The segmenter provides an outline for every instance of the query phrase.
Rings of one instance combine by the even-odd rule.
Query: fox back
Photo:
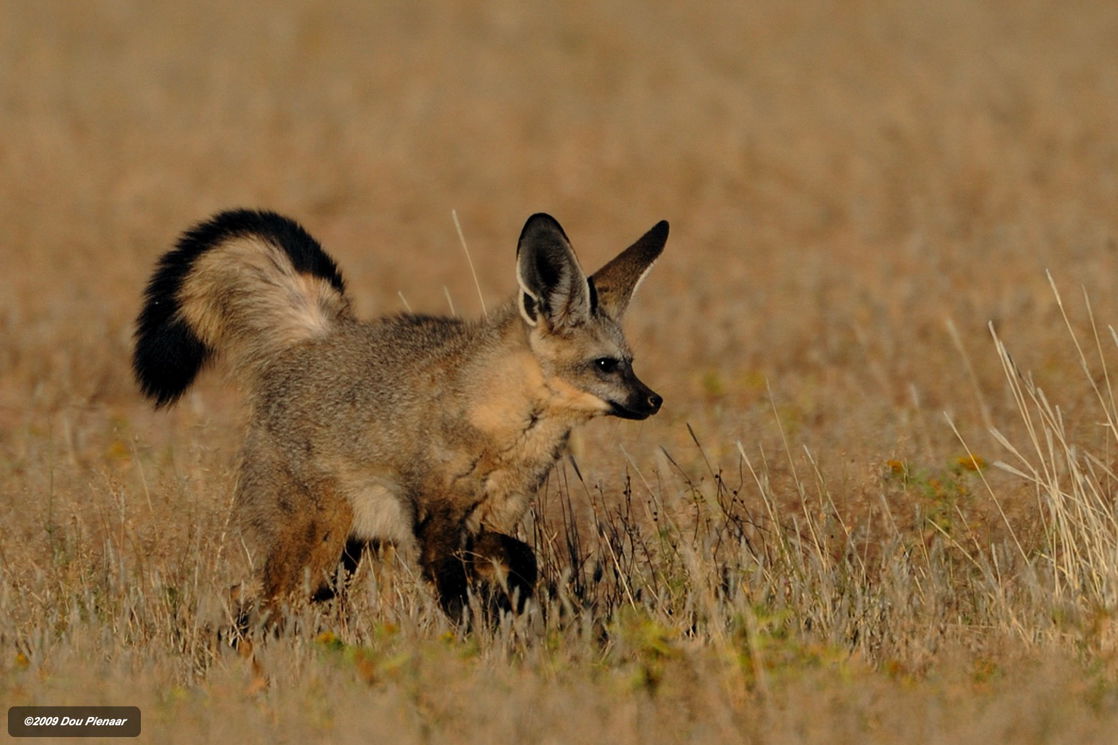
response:
[[[352,566],[363,542],[390,541],[416,557],[449,614],[460,614],[471,587],[498,607],[519,607],[532,592],[537,570],[530,547],[510,536],[577,424],[603,414],[641,420],[659,411],[662,399],[634,375],[632,354],[618,325],[634,291],[662,250],[669,229],[663,221],[590,277],[584,274],[561,226],[542,213],[528,219],[518,241],[516,261],[517,296],[485,319],[475,321],[407,314],[368,321],[354,319],[337,265],[300,226],[271,212],[225,212],[187,232],[174,250],[163,257],[150,283],[137,325],[134,368],[142,390],[160,406],[174,402],[213,355],[223,354],[248,391],[251,411],[234,501],[237,522],[254,564],[258,587],[269,604],[304,587],[326,596],[339,561]]]

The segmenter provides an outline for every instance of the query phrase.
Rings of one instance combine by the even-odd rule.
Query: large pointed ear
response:
[[[572,327],[589,320],[592,308],[590,287],[562,228],[556,220],[547,214],[538,213],[528,219],[522,231],[517,248],[517,275],[520,288],[519,307],[521,314],[529,325],[536,326],[542,321],[550,328]]]
[[[626,309],[632,296],[664,248],[669,232],[669,225],[667,221],[660,221],[638,240],[595,273],[591,278],[599,307],[614,320],[619,320]]]

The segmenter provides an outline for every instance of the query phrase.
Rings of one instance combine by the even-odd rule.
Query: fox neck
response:
[[[470,361],[464,369],[461,389],[466,393],[464,413],[473,447],[471,473],[476,480],[481,500],[473,518],[478,524],[509,531],[518,521],[545,477],[562,453],[572,428],[593,415],[570,405],[575,394],[567,390],[571,386],[549,378],[532,349],[527,328],[514,308],[493,317]]]
[[[469,376],[471,380],[482,380],[485,384],[474,388],[474,405],[486,409],[499,409],[508,416],[508,421],[523,421],[530,419],[537,424],[548,422],[561,423],[568,429],[605,412],[605,405],[596,397],[579,389],[557,376],[550,374],[540,359],[532,333],[512,304],[506,304],[487,323],[491,343],[482,345],[482,351],[474,360]]]

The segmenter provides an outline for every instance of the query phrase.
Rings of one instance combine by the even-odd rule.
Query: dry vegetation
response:
[[[1118,11],[1114,3],[964,2],[477,3],[0,2],[0,501],[0,699],[8,705],[106,703],[142,707],[145,742],[428,742],[1109,743],[1118,729],[1118,410],[1115,406],[1118,242]],[[524,531],[543,558],[548,593],[528,616],[467,635],[450,626],[406,566],[363,567],[347,604],[294,608],[292,631],[259,650],[268,680],[213,644],[236,538],[226,529],[241,396],[213,373],[173,412],[152,413],[128,375],[130,326],[148,270],[182,228],[219,208],[266,205],[300,218],[340,260],[363,315],[411,308],[443,313],[448,293],[463,314],[479,308],[450,214],[456,209],[490,301],[511,291],[513,241],[526,214],[543,208],[561,219],[591,268],[661,217],[673,220],[668,250],[639,296],[628,324],[641,375],[667,398],[666,410],[649,422],[594,422],[553,477]]]

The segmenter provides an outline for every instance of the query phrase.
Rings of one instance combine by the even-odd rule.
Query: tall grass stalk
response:
[[[1091,334],[1086,345],[1073,325],[1059,290],[1049,273],[1051,288],[1093,403],[1072,422],[1063,407],[1037,382],[1032,373],[1021,371],[1004,342],[991,323],[990,330],[1009,390],[1021,418],[1023,437],[1016,442],[996,428],[990,432],[1009,455],[1009,462],[998,461],[994,465],[1030,483],[1035,492],[1045,542],[1041,552],[1030,561],[1050,585],[1054,607],[1070,609],[1081,615],[1103,614],[1111,616],[1118,611],[1118,507],[1115,494],[1118,481],[1113,465],[1114,447],[1118,440],[1118,414],[1104,346],[1089,300],[1084,290],[1084,306]],[[1118,336],[1110,326],[1110,339],[1118,348]],[[1090,425],[1077,421],[1089,417]]]

